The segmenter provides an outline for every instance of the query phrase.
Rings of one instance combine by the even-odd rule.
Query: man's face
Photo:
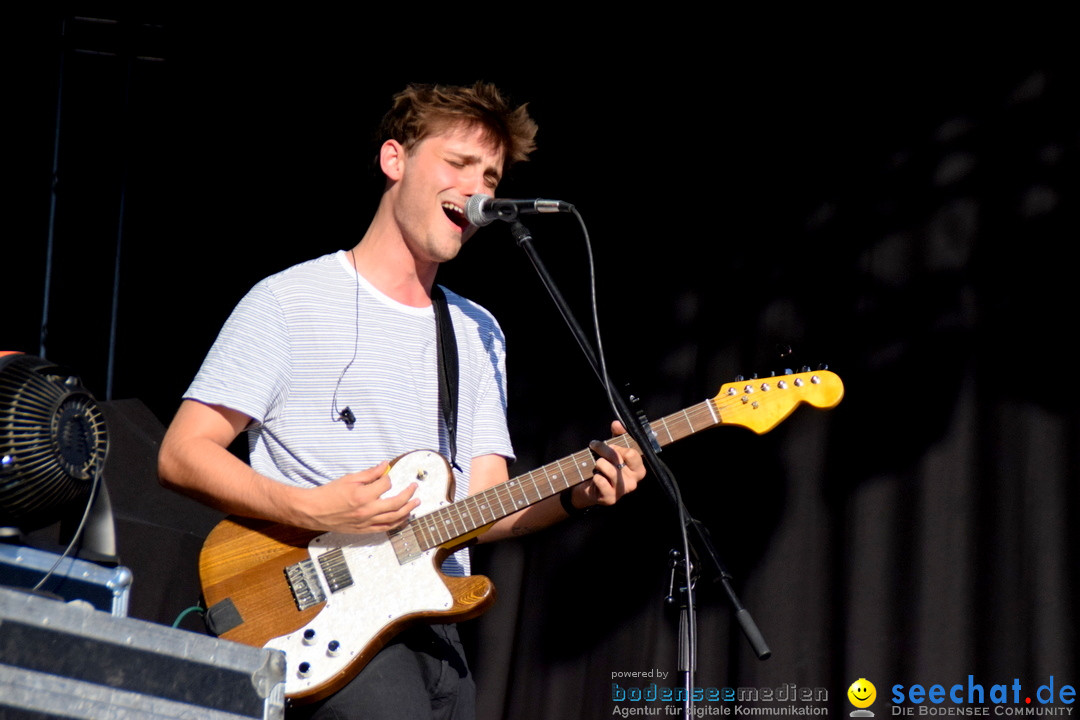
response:
[[[504,150],[491,144],[481,127],[456,125],[425,138],[399,157],[401,164],[392,171],[400,174],[387,176],[397,181],[393,206],[394,217],[407,245],[418,260],[440,263],[452,259],[477,228],[469,224],[464,215],[465,202],[471,195],[480,193],[493,195],[501,176],[504,157]]]

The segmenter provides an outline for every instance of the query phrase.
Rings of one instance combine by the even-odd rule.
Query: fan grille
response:
[[[0,357],[0,523],[16,524],[25,529],[28,522],[43,520],[47,523],[56,520],[43,515],[75,501],[85,501],[91,489],[94,476],[103,465],[108,446],[105,419],[94,399],[75,376],[41,358],[23,355]]]

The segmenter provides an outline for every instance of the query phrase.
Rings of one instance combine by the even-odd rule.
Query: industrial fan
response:
[[[77,507],[85,507],[103,471],[108,445],[105,418],[93,397],[72,373],[44,359],[19,353],[0,353],[0,528],[13,527],[26,532],[57,522]]]

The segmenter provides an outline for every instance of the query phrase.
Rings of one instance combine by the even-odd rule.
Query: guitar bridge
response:
[[[285,568],[284,571],[298,609],[301,611],[325,601],[326,597],[320,583],[316,569],[312,560],[308,559]]]

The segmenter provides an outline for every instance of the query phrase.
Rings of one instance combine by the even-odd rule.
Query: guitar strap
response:
[[[456,427],[459,371],[456,339],[446,297],[440,285],[432,285],[432,299],[435,312],[439,392],[439,402],[442,416],[447,432],[451,467],[458,471],[462,471],[456,461]]]

